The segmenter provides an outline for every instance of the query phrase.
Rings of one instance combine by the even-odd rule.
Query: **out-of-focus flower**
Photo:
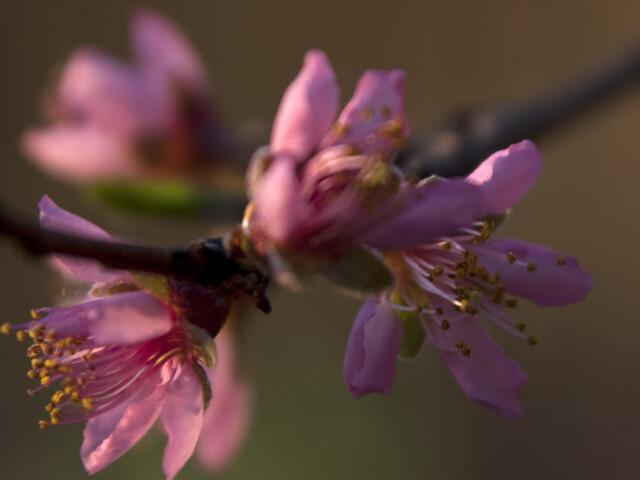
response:
[[[239,374],[237,362],[236,336],[235,331],[238,327],[232,322],[225,325],[215,339],[216,348],[219,360],[213,378],[210,378],[214,394],[214,398],[205,414],[202,430],[196,453],[200,464],[210,471],[217,472],[225,468],[233,459],[239,451],[246,438],[251,425],[254,407],[254,392],[251,384]]]
[[[536,345],[538,337],[526,333],[525,323],[514,320],[509,311],[518,306],[517,295],[542,306],[564,305],[582,300],[592,288],[591,276],[580,269],[576,259],[543,247],[512,239],[490,239],[493,231],[505,212],[519,200],[536,182],[541,169],[541,156],[532,142],[524,141],[491,156],[466,178],[466,182],[482,190],[485,199],[474,210],[475,219],[464,227],[451,229],[447,234],[436,230],[429,241],[415,242],[412,231],[422,228],[409,216],[400,214],[393,226],[383,225],[362,241],[383,252],[385,263],[395,272],[395,281],[392,289],[367,301],[359,313],[349,339],[344,365],[345,381],[355,398],[370,392],[390,393],[397,357],[413,358],[420,352],[426,338],[434,345],[461,387],[470,398],[508,417],[519,416],[523,410],[517,396],[527,378],[519,365],[507,358],[482,325],[480,319],[488,321],[518,338]],[[447,185],[449,181],[431,179],[421,193],[434,201],[434,215],[449,215],[448,210],[438,211],[437,189]]]
[[[67,276],[88,284],[88,291],[71,298],[66,306],[37,309],[32,312],[33,322],[14,326],[3,324],[2,333],[16,330],[19,341],[31,337],[33,343],[28,350],[32,368],[28,376],[41,382],[34,394],[59,381],[60,387],[52,396],[46,408],[50,418],[39,423],[41,427],[87,420],[80,454],[87,471],[92,474],[112,463],[136,443],[159,417],[169,437],[163,460],[163,469],[167,478],[172,479],[193,453],[202,431],[201,458],[219,470],[229,461],[240,444],[248,424],[250,392],[234,375],[230,333],[220,336],[218,359],[213,339],[222,327],[234,300],[240,293],[224,286],[206,288],[186,281],[105,269],[97,262],[68,256],[56,255],[53,262]],[[98,227],[60,208],[46,197],[40,202],[40,222],[44,228],[96,239],[109,240],[110,236]],[[208,409],[212,394],[216,397],[220,404]],[[214,370],[216,363],[220,364],[220,374]]]
[[[207,75],[197,56],[181,33],[167,19],[148,11],[140,11],[133,17],[132,40],[136,63],[130,66],[113,59],[97,49],[85,48],[73,54],[63,69],[58,83],[51,95],[46,110],[52,124],[48,127],[28,130],[23,139],[24,149],[35,162],[49,173],[67,181],[81,182],[97,180],[196,173],[221,156],[226,148],[225,139],[214,110]]]
[[[444,234],[454,227],[460,227],[471,221],[475,203],[481,195],[476,187],[462,181],[453,181],[440,187],[440,214],[425,208],[422,188],[403,181],[402,173],[394,166],[395,155],[410,131],[404,111],[405,72],[369,70],[360,79],[352,98],[336,120],[339,91],[334,73],[324,53],[314,50],[306,54],[303,68],[285,93],[274,122],[270,146],[256,152],[247,177],[247,189],[253,200],[245,212],[244,227],[257,254],[265,258],[278,281],[295,284],[298,272],[322,272],[341,285],[371,291],[391,283],[391,278],[377,256],[362,246],[362,239],[386,225],[393,224],[399,214],[424,227],[410,232],[418,239],[437,228]]]

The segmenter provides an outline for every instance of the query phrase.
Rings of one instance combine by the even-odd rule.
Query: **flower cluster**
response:
[[[147,432],[158,417],[169,437],[163,460],[163,469],[168,479],[172,479],[192,454],[202,431],[200,455],[211,469],[218,469],[229,461],[245,434],[251,405],[251,389],[234,375],[232,343],[232,332],[228,326],[212,341],[221,329],[239,291],[223,288],[207,288],[167,278],[105,269],[96,262],[67,256],[56,256],[52,262],[65,276],[88,285],[88,291],[78,294],[64,306],[32,310],[33,321],[20,325],[2,325],[4,334],[16,329],[17,340],[32,339],[27,355],[31,358],[30,378],[39,380],[40,385],[30,392],[35,394],[55,384],[59,384],[46,407],[50,419],[40,421],[40,428],[87,420],[81,454],[87,472],[93,473],[107,466],[123,454]],[[110,236],[98,227],[60,208],[46,196],[40,203],[40,222],[46,229],[109,241]],[[209,408],[212,393],[215,400]],[[207,318],[206,324],[197,320]]]
[[[66,181],[82,181],[183,174],[200,170],[208,163],[224,154],[226,141],[211,100],[209,81],[203,66],[185,38],[167,19],[148,11],[140,11],[134,18],[132,28],[132,43],[137,64],[129,67],[94,48],[85,48],[73,54],[63,69],[59,80],[46,105],[46,113],[53,124],[45,128],[32,129],[25,134],[23,143],[26,153],[46,171]]]
[[[288,285],[301,268],[324,273],[336,282],[363,291],[384,290],[367,301],[358,315],[348,343],[344,366],[345,381],[355,398],[373,391],[389,393],[398,355],[407,358],[416,357],[427,339],[434,345],[464,391],[475,400],[506,416],[516,416],[522,411],[516,395],[527,379],[518,365],[504,356],[478,320],[484,319],[535,345],[537,336],[525,334],[525,323],[515,321],[507,311],[517,306],[517,295],[543,306],[562,305],[582,300],[591,288],[591,276],[579,269],[576,259],[536,245],[510,239],[490,239],[507,212],[535,183],[541,170],[541,157],[532,142],[524,141],[491,156],[466,178],[452,179],[431,178],[417,184],[406,181],[392,162],[409,129],[403,108],[404,72],[367,71],[360,80],[351,100],[334,123],[338,93],[334,72],[322,51],[308,52],[302,71],[286,91],[274,123],[270,147],[259,152],[248,175],[248,189],[254,196],[245,216],[245,229],[258,255],[263,257],[276,277]]]
[[[369,70],[360,78],[352,98],[338,115],[339,89],[334,71],[323,51],[308,51],[302,69],[286,91],[276,116],[269,145],[256,151],[245,178],[249,202],[241,226],[225,238],[230,258],[289,287],[298,288],[306,274],[323,274],[340,287],[368,296],[353,325],[344,361],[344,378],[354,398],[372,392],[390,393],[398,358],[413,359],[431,343],[468,397],[510,418],[523,412],[517,396],[527,379],[520,366],[508,358],[484,328],[487,322],[532,345],[538,341],[525,324],[511,316],[521,297],[543,307],[580,302],[591,289],[592,279],[571,256],[518,240],[492,237],[513,206],[535,185],[541,170],[541,155],[531,141],[522,141],[492,155],[466,178],[408,180],[394,162],[410,131],[404,108],[405,72]],[[19,341],[31,339],[29,377],[40,382],[32,394],[58,384],[47,405],[48,419],[40,421],[40,427],[86,421],[81,456],[88,473],[95,473],[121,456],[159,420],[169,436],[162,463],[166,478],[172,480],[196,449],[203,464],[214,471],[228,463],[247,433],[253,402],[252,388],[235,374],[234,326],[224,324],[236,299],[257,288],[248,278],[207,287],[190,280],[107,269],[95,261],[56,254],[50,262],[68,279],[84,286],[61,306],[32,310],[32,322],[0,328],[5,335],[14,330]],[[28,153],[48,172],[76,181],[155,176],[191,172],[202,159],[216,159],[226,147],[211,103],[207,75],[188,43],[168,21],[150,12],[139,12],[133,22],[134,67],[124,65],[93,49],[76,52],[64,69],[48,108],[54,124],[27,132],[23,142]],[[45,229],[108,241],[112,238],[100,228],[56,206],[47,196],[40,203],[40,222]]]

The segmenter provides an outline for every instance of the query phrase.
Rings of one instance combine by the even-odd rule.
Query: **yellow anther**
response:
[[[460,305],[458,307],[459,310],[473,315],[477,313],[478,309],[470,303],[468,299],[464,299],[460,301]]]
[[[511,264],[515,263],[517,259],[516,255],[512,252],[508,252],[507,257],[509,263]]]
[[[92,398],[82,398],[81,403],[84,408],[88,410],[91,410],[93,407],[93,402]]]
[[[55,407],[54,404],[50,403],[49,403],[45,406],[45,410],[50,413]]]
[[[36,379],[38,375],[37,371],[33,370],[29,370],[27,373],[27,376],[31,379]]]
[[[51,372],[49,368],[44,367],[39,371],[40,377],[42,377],[49,376]]]
[[[443,268],[439,266],[435,266],[437,267],[433,268],[432,272],[431,272],[433,276],[438,276],[442,274],[443,272]]]
[[[42,354],[42,350],[40,346],[38,345],[32,345],[28,348],[27,352],[27,356],[30,358],[36,357]]]
[[[517,322],[516,328],[520,331],[524,331],[526,326],[524,322],[519,322],[518,324]]]
[[[5,323],[0,326],[0,332],[5,335],[9,335],[11,331],[10,325],[9,323]]]
[[[441,324],[442,329],[446,331],[447,330],[449,330],[450,326],[450,324],[448,320],[444,319]]]
[[[450,250],[452,247],[452,243],[451,241],[447,241],[445,242],[441,242],[440,245],[444,250]]]
[[[532,272],[534,272],[536,270],[537,266],[532,262],[530,263],[528,263],[526,267],[527,271]]]
[[[64,389],[64,394],[70,396],[75,390],[76,389],[72,386],[65,386]]]
[[[16,337],[19,342],[21,342],[27,339],[28,335],[27,332],[23,331],[19,331],[17,332],[16,333]]]
[[[80,401],[80,398],[78,392],[75,390],[74,390],[69,397],[71,401],[76,402]]]
[[[510,298],[506,299],[505,303],[507,306],[508,307],[513,308],[517,307],[518,303],[518,299],[516,298]]]
[[[49,420],[51,420],[51,424],[55,425],[59,424],[60,420],[59,417],[53,417]]]
[[[65,394],[64,392],[59,390],[52,395],[51,400],[52,404],[55,405],[59,404],[62,400]]]
[[[349,125],[340,123],[335,123],[332,128],[334,134],[340,137],[347,135],[350,131]]]
[[[48,332],[47,333],[44,338],[46,342],[53,342],[55,339],[55,332],[52,330]]]
[[[38,369],[42,367],[43,365],[42,359],[34,358],[31,360],[31,365],[33,369]]]
[[[58,361],[51,359],[46,359],[44,363],[45,366],[49,368],[54,368],[58,366]]]
[[[535,346],[538,342],[538,338],[537,335],[533,334],[535,335],[530,335],[528,338],[528,343],[533,346],[534,344]]]
[[[49,376],[43,376],[45,377],[41,377],[40,383],[42,384],[40,385],[48,385],[50,383],[51,379],[51,377]]]
[[[559,256],[557,259],[557,264],[560,266],[564,266],[567,264],[567,260],[565,256]]]
[[[46,428],[50,426],[49,422],[48,422],[44,420],[39,420],[38,425],[40,430],[44,430]]]

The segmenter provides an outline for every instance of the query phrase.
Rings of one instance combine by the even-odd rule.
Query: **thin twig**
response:
[[[44,229],[35,223],[26,220],[10,212],[5,208],[0,208],[0,233],[13,238],[29,253],[36,256],[56,253],[88,258],[97,260],[109,268],[150,272],[191,279],[205,285],[217,285],[234,275],[246,275],[252,272],[243,269],[229,257],[220,238],[198,240],[186,246],[167,248],[97,240],[80,237]]]

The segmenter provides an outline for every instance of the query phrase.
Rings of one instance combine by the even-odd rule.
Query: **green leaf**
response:
[[[378,257],[364,248],[360,248],[352,251],[334,261],[330,261],[327,265],[324,271],[329,280],[338,286],[342,287],[355,291],[369,294],[379,292],[389,288],[393,282],[393,277],[387,268]]]
[[[227,188],[222,185],[208,185],[204,187],[182,180],[130,180],[128,181],[108,181],[96,183],[88,186],[87,190],[89,194],[108,207],[130,213],[153,215],[185,217],[192,217],[212,213],[225,214],[231,217],[241,214],[246,202],[244,196],[237,189]]]

